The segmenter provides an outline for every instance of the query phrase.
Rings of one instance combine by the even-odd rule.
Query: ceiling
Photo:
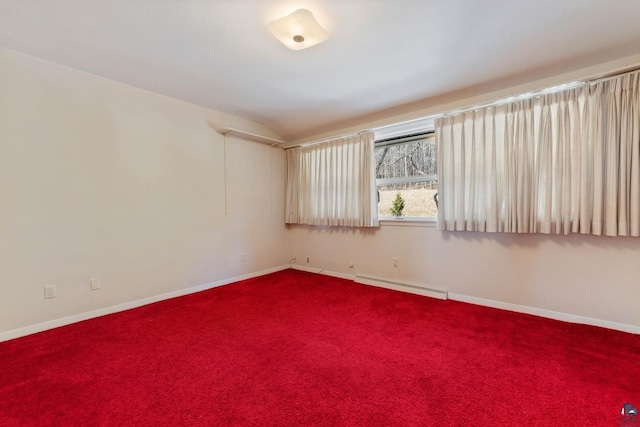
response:
[[[121,82],[261,123],[289,141],[356,124],[387,113],[401,114],[449,95],[475,94],[503,88],[640,53],[640,0],[627,0],[215,0],[0,0],[0,46]],[[298,8],[309,8],[331,35],[326,42],[302,51],[289,51],[269,33],[265,24]]]

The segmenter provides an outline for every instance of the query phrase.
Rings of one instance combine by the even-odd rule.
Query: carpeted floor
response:
[[[640,336],[588,326],[576,325],[450,301],[443,301],[371,287],[321,275],[287,270],[277,273],[36,334],[0,344],[0,426],[463,426],[617,426],[623,404],[640,405]]]

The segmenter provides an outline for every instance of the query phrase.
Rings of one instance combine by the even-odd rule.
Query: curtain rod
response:
[[[453,110],[432,116],[435,118],[446,117],[474,110],[507,104],[516,101],[529,99],[540,95],[544,95],[554,93],[573,88],[585,85],[585,81],[580,80],[578,81],[552,86],[538,91],[528,92],[518,95],[514,95],[504,98],[502,98],[488,102]]]
[[[554,93],[580,86],[597,84],[598,83],[611,80],[640,71],[640,66],[636,65],[623,71],[621,70],[608,75],[602,75],[598,77],[576,81],[548,87],[537,91],[530,92],[526,92],[522,94],[499,99],[489,102],[476,105],[471,107],[467,107],[432,116],[434,118],[445,117],[466,112],[473,110],[495,106],[504,104],[518,100],[523,100],[532,98],[540,95]]]
[[[311,146],[326,142],[327,142],[339,139],[351,137],[360,135],[364,133],[371,132],[371,130],[362,130],[364,131],[355,132],[342,135],[334,137],[331,137],[316,141],[305,143],[298,144],[284,148],[284,150],[288,150],[296,148]]]
[[[636,66],[632,68],[625,71],[618,72],[607,76],[607,75],[589,80],[585,81],[585,83],[593,85],[602,82],[611,80],[640,71],[640,66]]]

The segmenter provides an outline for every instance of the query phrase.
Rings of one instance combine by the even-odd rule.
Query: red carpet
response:
[[[439,426],[617,426],[624,402],[640,408],[640,336],[375,288],[339,279],[289,270],[41,333],[0,344],[0,426]]]

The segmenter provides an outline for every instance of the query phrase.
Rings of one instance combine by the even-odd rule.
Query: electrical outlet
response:
[[[349,264],[349,268],[354,268],[355,264],[354,261],[350,261]]]
[[[57,294],[56,289],[56,285],[46,285],[48,286],[44,286],[44,298],[46,299],[55,298]]]
[[[306,259],[306,263],[309,263],[310,261],[310,257],[307,256]]]
[[[393,257],[395,258],[391,259],[393,260],[393,267],[396,268],[398,267],[398,258]]]
[[[246,255],[243,251],[240,255],[240,260],[241,262],[245,262],[246,260]]]
[[[90,279],[90,286],[91,290],[97,290],[101,289],[101,283],[99,278],[94,278]]]

